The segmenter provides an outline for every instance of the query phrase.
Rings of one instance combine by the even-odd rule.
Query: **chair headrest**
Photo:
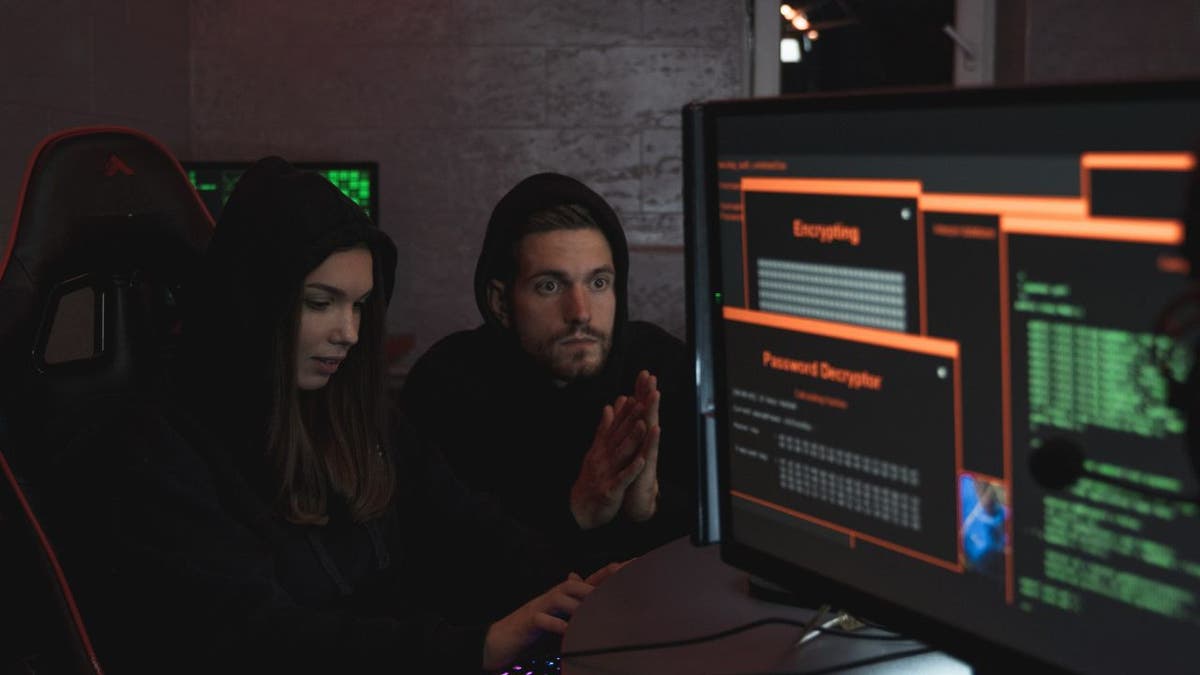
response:
[[[71,129],[48,136],[30,158],[6,250],[0,258],[0,364],[13,377],[0,384],[0,403],[11,400],[17,387],[23,399],[29,386],[59,393],[119,388],[134,368],[137,350],[154,348],[155,321],[162,321],[196,266],[212,232],[212,221],[175,157],[154,139],[136,130],[111,127]]]

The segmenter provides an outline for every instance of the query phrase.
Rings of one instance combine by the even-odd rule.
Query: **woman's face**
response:
[[[304,279],[298,334],[296,342],[296,381],[300,390],[311,391],[324,387],[357,342],[363,304],[373,285],[373,262],[371,252],[366,248],[356,248],[333,253]]]

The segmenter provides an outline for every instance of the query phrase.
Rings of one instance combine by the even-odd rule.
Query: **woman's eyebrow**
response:
[[[313,289],[325,291],[337,298],[342,298],[346,296],[346,292],[335,286],[330,285],[317,282],[306,284],[306,289]],[[371,289],[362,295],[357,301],[361,302],[362,301],[369,297],[373,289]]]
[[[307,289],[315,289],[324,291],[336,297],[343,297],[347,294],[341,289],[327,284],[319,283],[310,283],[305,285]]]

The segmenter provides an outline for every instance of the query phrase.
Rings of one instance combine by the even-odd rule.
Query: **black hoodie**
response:
[[[92,507],[78,515],[69,569],[79,572],[82,608],[94,631],[100,656],[108,672],[478,672],[486,625],[561,579],[567,571],[543,551],[524,531],[466,491],[432,449],[401,421],[390,430],[399,486],[391,508],[381,516],[360,524],[333,498],[326,526],[293,525],[282,518],[274,506],[277,490],[264,450],[273,330],[298,299],[304,277],[334,251],[365,241],[373,254],[376,290],[390,297],[396,252],[389,239],[369,222],[361,210],[321,176],[296,170],[279,158],[269,158],[254,165],[240,180],[216,228],[184,328],[187,336],[177,395],[165,401],[132,403],[95,442],[103,476],[79,482],[77,500]],[[455,627],[442,618],[446,606],[473,606],[462,595],[495,603],[472,610],[476,626]],[[475,576],[463,579],[445,578],[443,561],[456,556],[475,561]]]
[[[603,198],[576,179],[546,172],[524,179],[501,199],[491,216],[474,276],[475,298],[484,323],[476,329],[453,334],[437,342],[412,368],[401,393],[401,405],[412,421],[438,442],[458,475],[474,489],[492,494],[510,514],[561,542],[592,551],[594,561],[638,554],[689,531],[692,520],[691,493],[695,472],[691,382],[684,344],[653,324],[627,320],[629,256],[619,218]],[[609,244],[615,269],[616,308],[610,355],[600,373],[557,387],[550,374],[521,348],[513,331],[502,327],[489,310],[486,293],[489,279],[511,279],[516,231],[533,212],[565,204],[583,205],[600,227]],[[608,526],[581,533],[569,509],[569,494],[604,408],[620,394],[631,394],[637,373],[644,368],[657,376],[662,393],[659,477],[661,493],[659,513],[645,524],[633,524],[620,515]]]

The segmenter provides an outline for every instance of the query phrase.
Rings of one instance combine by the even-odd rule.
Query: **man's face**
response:
[[[517,272],[509,295],[510,307],[498,312],[503,324],[513,328],[523,349],[545,367],[556,380],[567,381],[596,373],[603,367],[610,349],[616,307],[615,270],[609,243],[597,228],[541,232],[528,235],[519,242],[517,253]]]

